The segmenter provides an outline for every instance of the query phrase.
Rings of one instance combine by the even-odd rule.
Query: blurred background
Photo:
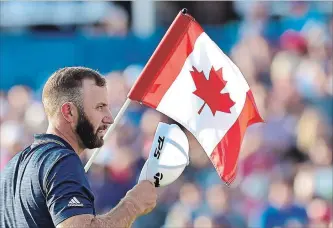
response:
[[[0,130],[1,170],[11,157],[32,142],[33,134],[45,132],[47,123],[41,102],[41,90],[49,75],[59,68],[67,66],[83,66],[92,68],[102,73],[108,79],[110,106],[115,117],[126,98],[129,90],[175,17],[182,8],[186,7],[223,51],[238,65],[251,87],[260,112],[266,123],[252,126],[248,129],[242,145],[237,181],[229,189],[219,178],[212,164],[194,138],[187,132],[190,142],[190,164],[178,180],[169,186],[158,189],[158,205],[153,212],[138,219],[132,227],[148,228],[165,227],[223,227],[228,228],[251,227],[256,228],[285,227],[294,228],[307,226],[315,228],[332,226],[333,173],[332,168],[333,83],[332,50],[333,27],[332,2],[260,2],[254,1],[244,2],[154,2],[141,0],[133,2],[34,2],[6,1],[0,3]],[[104,213],[114,207],[119,201],[136,183],[142,167],[149,153],[152,141],[158,122],[173,122],[154,110],[132,103],[119,125],[105,145],[89,171],[88,176],[95,195],[97,213]],[[92,151],[87,150],[82,158],[83,164],[89,159]]]

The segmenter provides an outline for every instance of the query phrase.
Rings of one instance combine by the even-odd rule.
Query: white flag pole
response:
[[[108,139],[110,134],[115,128],[120,121],[120,120],[123,115],[125,111],[128,107],[131,101],[128,97],[127,99],[121,108],[119,112],[116,117],[115,116],[114,122],[108,129],[106,133],[103,138],[105,142]],[[100,148],[96,148],[91,157],[88,161],[84,168],[85,170],[85,172],[87,172],[92,164],[94,159],[95,159],[99,152],[101,148],[100,146]]]

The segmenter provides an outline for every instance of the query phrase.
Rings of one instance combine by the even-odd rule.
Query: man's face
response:
[[[78,119],[75,131],[78,135],[80,143],[82,147],[90,149],[102,147],[104,143],[103,138],[105,134],[108,127],[113,123],[113,119],[111,113],[109,109],[107,95],[107,91],[106,87],[100,87],[96,86],[93,80],[84,80],[83,85],[83,107],[78,107]]]

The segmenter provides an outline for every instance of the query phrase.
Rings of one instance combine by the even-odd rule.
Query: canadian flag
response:
[[[252,94],[248,84],[239,69],[208,36],[194,18],[183,10],[176,17],[145,67],[129,94],[128,98],[155,109],[178,122],[191,132],[201,145],[215,167],[221,179],[229,185],[236,177],[237,162],[242,141],[246,129],[249,125],[263,121],[259,114]]]

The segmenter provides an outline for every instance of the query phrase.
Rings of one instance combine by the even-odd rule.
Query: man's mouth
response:
[[[99,128],[98,133],[105,133],[105,131],[106,131],[108,127],[106,126]]]

